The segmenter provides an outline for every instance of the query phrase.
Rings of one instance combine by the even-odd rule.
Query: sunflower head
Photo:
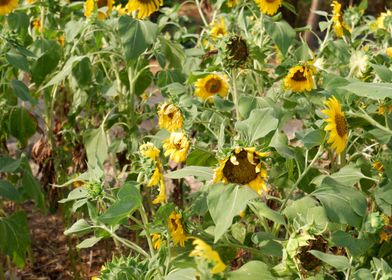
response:
[[[158,156],[159,158],[160,150],[157,148],[156,148],[154,144],[150,142],[148,142],[143,144],[139,147],[139,151],[144,157],[149,158],[153,160],[157,160]]]
[[[220,18],[220,20],[215,20],[212,24],[212,28],[210,32],[211,36],[214,41],[218,38],[220,38],[226,36],[228,33],[224,18]]]
[[[95,1],[93,0],[86,0],[86,2],[84,4],[84,13],[85,17],[91,17],[91,16],[93,13],[95,5]]]
[[[163,242],[161,234],[155,233],[151,235],[153,246],[155,250],[159,250],[161,247]]]
[[[282,4],[283,1],[281,0],[255,0],[255,1],[258,5],[260,9],[263,14],[266,14],[271,16],[277,13],[278,10]]]
[[[210,263],[212,263],[213,266],[210,273],[214,274],[223,272],[226,268],[226,266],[222,261],[218,253],[210,246],[202,240],[197,238],[195,238],[192,244],[195,246],[193,250],[190,254],[189,256],[197,257],[202,259]]]
[[[344,114],[341,109],[341,106],[337,99],[334,96],[325,101],[327,108],[321,111],[329,117],[325,121],[327,124],[324,130],[329,132],[328,142],[337,153],[341,153],[345,148],[347,144],[348,136],[348,131],[349,133],[347,122]]]
[[[18,7],[18,0],[0,0],[0,16],[6,15],[10,13],[15,9]]]
[[[225,63],[227,67],[233,68],[237,68],[244,67],[249,57],[249,50],[247,44],[247,43],[242,37],[238,36],[232,36],[228,41],[225,48]]]
[[[214,182],[234,183],[235,184],[247,185],[257,192],[258,194],[262,194],[262,192],[267,190],[266,182],[267,174],[266,170],[262,166],[261,158],[270,154],[258,152],[255,148],[243,148],[237,147],[232,152],[229,157],[221,161],[220,162],[220,166],[215,170],[214,177]]]
[[[157,197],[151,202],[154,204],[160,204],[166,203],[167,199],[166,194],[166,186],[164,180],[163,174],[162,173],[159,179],[159,193]]]
[[[298,65],[293,67],[289,69],[289,73],[287,75],[284,80],[284,86],[288,89],[292,90],[294,92],[299,92],[310,91],[315,88],[315,84],[314,81],[313,76],[316,72],[316,68],[312,65],[307,63],[303,65]]]
[[[171,132],[178,130],[181,130],[183,127],[183,117],[179,108],[172,104],[167,103],[163,103],[165,104],[162,104],[158,107],[159,125],[160,128],[163,128]]]
[[[163,141],[163,147],[165,150],[165,156],[170,156],[170,160],[171,160],[178,163],[185,161],[186,159],[190,144],[188,137],[182,132],[172,132],[169,138]]]
[[[349,26],[344,22],[343,17],[341,10],[341,4],[337,1],[333,1],[331,5],[333,9],[332,12],[332,18],[333,26],[335,33],[338,38],[340,38],[343,36],[344,32],[344,30],[347,30],[349,32],[351,32],[351,30]]]
[[[143,19],[149,16],[156,11],[160,9],[158,8],[163,5],[163,0],[129,0],[129,1],[126,8],[127,8],[128,12],[132,12],[137,11],[137,16],[139,19]]]
[[[208,100],[209,102],[213,102],[213,98],[215,95],[219,95],[223,97],[227,96],[229,88],[229,85],[227,81],[227,76],[223,75],[215,74],[210,74],[205,77],[197,80],[195,84],[195,95],[199,97],[204,100]]]
[[[179,245],[182,247],[186,246],[185,245],[185,241],[188,239],[182,222],[182,217],[181,213],[176,213],[178,212],[174,211],[170,214],[168,222],[168,228],[171,236],[175,245]]]
[[[376,20],[376,25],[378,29],[387,29],[387,25],[388,26],[392,24],[392,12],[391,10],[387,10],[386,12],[381,13],[379,17]]]
[[[392,47],[388,47],[386,50],[386,54],[392,59]]]

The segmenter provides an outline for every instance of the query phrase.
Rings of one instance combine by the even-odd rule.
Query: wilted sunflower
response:
[[[183,132],[172,132],[169,138],[163,141],[163,147],[165,150],[164,156],[170,156],[170,160],[171,160],[178,163],[182,162],[186,160],[187,155],[190,145],[189,139],[187,137]]]
[[[227,96],[229,87],[229,85],[227,81],[227,75],[210,74],[205,77],[197,80],[195,84],[195,95],[203,99],[204,100],[208,100],[209,102],[213,102],[213,97],[218,94],[222,97],[223,97]]]
[[[255,0],[255,1],[258,5],[262,13],[266,14],[271,16],[277,13],[278,10],[282,4],[282,0]]]
[[[127,5],[127,9],[129,12],[138,11],[137,16],[139,19],[143,19],[149,16],[156,11],[160,9],[158,8],[163,5],[163,0],[129,0],[128,4]]]
[[[265,179],[267,178],[267,171],[262,167],[261,157],[265,157],[269,155],[269,153],[258,152],[254,147],[250,148],[244,148],[236,147],[229,157],[220,161],[220,166],[215,170],[214,177],[214,183],[220,182],[247,185],[261,195],[263,190],[267,190]]]
[[[160,151],[158,148],[156,148],[154,144],[150,142],[149,142],[142,144],[139,148],[140,153],[145,157],[155,160],[159,157]]]
[[[166,186],[164,180],[163,174],[161,174],[159,182],[159,193],[157,197],[152,201],[153,204],[166,203],[167,198],[166,197]]]
[[[378,29],[386,29],[385,23],[385,19],[388,17],[392,17],[392,12],[391,10],[387,10],[386,12],[381,13],[379,17],[376,20],[376,24]]]
[[[329,132],[329,136],[328,143],[332,144],[331,146],[335,149],[337,153],[341,153],[345,148],[347,143],[348,137],[348,128],[346,119],[344,114],[341,109],[341,106],[337,99],[333,96],[334,97],[329,98],[325,103],[328,108],[321,111],[329,117],[325,121],[328,123],[324,130]]]
[[[158,109],[159,123],[159,127],[168,130],[169,132],[173,132],[177,130],[181,130],[183,127],[183,117],[179,108],[172,104],[166,103],[159,105]]]
[[[244,67],[249,57],[249,50],[247,44],[247,43],[242,37],[238,36],[232,36],[228,41],[226,44],[225,51],[225,59],[224,61],[226,66],[232,68],[237,68]]]
[[[226,36],[228,33],[224,18],[219,19],[221,20],[215,20],[212,25],[212,28],[210,32],[212,39],[215,40],[218,38]]]
[[[285,78],[284,80],[284,84],[286,88],[292,90],[293,92],[297,92],[310,91],[315,88],[315,84],[313,79],[313,75],[316,73],[316,69],[314,66],[307,64],[303,64],[305,65],[298,65],[291,68],[290,68],[289,72]]]
[[[182,215],[180,213],[176,213],[176,211],[174,211],[170,214],[168,224],[169,231],[175,245],[179,245],[178,244],[182,247],[186,246],[185,245],[185,241],[188,239],[187,238],[181,219],[182,219]]]
[[[10,13],[16,8],[18,7],[18,0],[0,0],[0,16],[2,15],[6,15]]]
[[[199,257],[203,259],[213,263],[214,265],[212,269],[211,268],[211,273],[214,274],[222,272],[226,269],[226,266],[222,261],[218,253],[214,250],[206,243],[202,240],[197,238],[196,237],[192,244],[196,246],[195,247],[192,251],[189,256]]]
[[[340,38],[341,37],[342,37],[344,33],[343,29],[345,29],[350,32],[352,31],[350,29],[344,21],[343,18],[341,11],[341,4],[337,1],[333,1],[333,2],[331,5],[333,9],[333,13],[332,18],[333,26],[336,36]]]
[[[160,234],[154,233],[156,234],[152,234],[152,240],[153,246],[155,250],[159,250],[161,248],[163,241]]]

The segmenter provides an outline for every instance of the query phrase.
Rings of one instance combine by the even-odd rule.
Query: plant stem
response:
[[[365,112],[363,111],[364,112],[363,114],[357,113],[348,113],[349,117],[350,116],[361,118],[367,121],[374,126],[387,133],[391,135],[392,135],[392,130],[384,126],[383,126],[372,118]]]
[[[239,111],[238,97],[237,80],[236,82],[237,76],[237,71],[236,69],[232,69],[231,77],[232,81],[232,88],[234,107],[235,105],[236,119],[237,121],[241,120],[240,112]]]
[[[139,210],[141,217],[142,218],[143,226],[146,236],[150,251],[151,256],[154,256],[155,254],[155,253],[152,242],[150,232],[148,228],[148,219],[143,206],[141,206],[141,208]]]
[[[200,4],[199,0],[195,0],[196,5],[201,18],[206,28],[207,27],[208,27],[209,24],[208,23],[201,8],[201,2]]]

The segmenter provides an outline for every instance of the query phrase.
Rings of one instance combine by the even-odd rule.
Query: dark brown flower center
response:
[[[335,117],[336,128],[337,132],[340,137],[344,137],[348,132],[348,130],[347,123],[345,117],[341,114],[336,114]]]
[[[228,51],[230,58],[230,60],[232,60],[237,63],[244,64],[247,59],[249,55],[247,44],[245,40],[238,36],[233,36],[235,37],[231,38],[227,46],[228,47]]]
[[[205,87],[208,92],[214,94],[220,91],[221,87],[221,82],[220,80],[215,78],[210,78],[206,83]]]
[[[12,0],[0,0],[0,6],[4,6],[8,5],[11,1]]]
[[[230,183],[243,184],[247,184],[253,180],[257,177],[257,175],[254,164],[250,163],[247,157],[247,153],[244,149],[240,153],[236,154],[236,158],[239,165],[234,165],[229,159],[225,164],[223,170],[223,174],[227,179]],[[256,158],[253,158],[256,164],[260,161]]]
[[[174,231],[176,231],[178,227],[176,220],[177,219],[173,219],[173,217],[170,221],[173,227]]]
[[[299,71],[296,71],[292,78],[294,81],[303,82],[301,81],[306,81],[307,79],[304,74],[306,72],[304,71],[302,72],[298,70]]]

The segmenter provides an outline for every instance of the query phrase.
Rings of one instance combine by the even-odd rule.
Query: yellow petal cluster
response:
[[[149,158],[156,161],[159,156],[160,152],[158,148],[156,148],[154,144],[150,142],[148,142],[146,143],[141,145],[139,148],[140,153],[145,157]]]
[[[388,17],[392,17],[392,12],[391,10],[387,10],[386,12],[381,13],[379,17],[376,20],[376,24],[378,29],[386,29],[385,23],[385,19]]]
[[[220,18],[220,20],[215,20],[212,25],[212,28],[210,32],[212,39],[215,40],[218,38],[220,38],[226,36],[228,33],[224,18]]]
[[[165,104],[162,104],[158,107],[159,127],[168,130],[169,132],[173,132],[178,130],[182,130],[183,126],[183,118],[182,114],[180,110],[177,106],[167,103],[163,103]]]
[[[213,263],[214,267],[211,269],[211,273],[214,274],[222,272],[226,269],[226,266],[221,259],[218,253],[210,246],[202,240],[197,238],[196,237],[192,244],[195,246],[193,250],[190,254],[190,256],[198,257]]]
[[[213,182],[215,183],[219,182],[239,184],[248,186],[261,195],[263,191],[267,191],[267,187],[266,183],[267,173],[265,169],[263,169],[261,158],[269,155],[269,153],[264,153],[257,151],[254,147],[246,148],[236,147],[228,158],[220,161],[220,166],[215,170]]]
[[[170,214],[168,224],[169,231],[175,245],[179,245],[182,247],[186,246],[185,245],[185,241],[188,239],[187,238],[182,221],[182,217],[181,213],[176,213],[178,212],[174,211]]]
[[[152,240],[153,246],[155,250],[159,250],[161,248],[163,241],[160,234],[156,233],[154,234],[152,234]]]
[[[386,50],[386,54],[392,59],[392,47],[388,47]]]
[[[232,8],[238,5],[239,4],[239,0],[227,0],[227,6],[230,8]]]
[[[183,162],[186,160],[188,151],[190,147],[190,142],[187,136],[182,132],[172,132],[169,138],[163,141],[163,147],[165,151],[164,155],[170,157],[170,160],[175,161],[173,162],[179,163]]]
[[[227,81],[227,76],[225,75],[214,74],[210,74],[205,77],[197,80],[195,84],[195,95],[199,97],[204,100],[208,100],[209,102],[213,102],[213,98],[215,95],[219,95],[222,97],[226,97],[228,93],[229,87],[229,85]]]
[[[10,13],[15,9],[18,7],[18,0],[1,0],[0,3],[0,16],[9,14]]]
[[[328,142],[337,153],[343,152],[347,144],[348,138],[348,127],[346,119],[344,114],[341,109],[341,106],[337,99],[334,96],[325,101],[327,108],[321,111],[329,117],[324,121],[328,123],[327,124],[324,130],[329,132]]]
[[[266,14],[271,16],[277,13],[278,10],[282,4],[283,1],[281,0],[255,0],[255,1],[258,5],[260,9],[263,14]]]
[[[293,67],[289,69],[289,73],[287,75],[284,80],[284,85],[286,89],[290,89],[294,92],[299,92],[310,91],[314,89],[315,88],[315,84],[314,80],[313,75],[316,74],[316,68],[313,66],[309,64],[306,64],[302,65],[298,65]]]
[[[351,32],[351,30],[347,24],[343,21],[343,18],[341,10],[341,4],[337,1],[333,1],[331,5],[333,9],[332,13],[332,18],[333,26],[335,33],[338,38],[340,38],[342,37],[344,33],[344,29],[350,32]]]
[[[129,0],[129,1],[126,8],[127,8],[128,12],[132,12],[137,11],[137,18],[142,19],[143,19],[149,16],[156,11],[160,9],[158,8],[163,5],[163,0]]]

